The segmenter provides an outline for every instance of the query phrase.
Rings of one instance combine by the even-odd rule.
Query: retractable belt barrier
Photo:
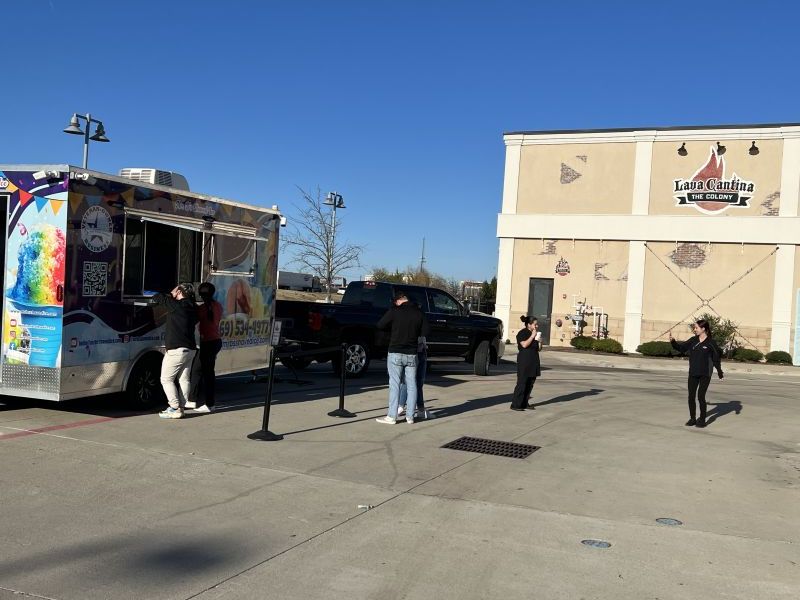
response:
[[[298,358],[306,356],[329,355],[339,352],[340,356],[340,368],[339,407],[327,414],[334,417],[351,418],[357,415],[346,410],[344,406],[346,371],[346,351],[347,345],[343,343],[339,346],[335,346],[303,351],[279,353],[273,350],[270,357],[268,385],[264,405],[264,409],[261,429],[248,435],[249,439],[260,441],[277,441],[283,439],[282,435],[272,433],[269,429],[269,423],[275,375],[275,366],[278,359],[283,358]]]

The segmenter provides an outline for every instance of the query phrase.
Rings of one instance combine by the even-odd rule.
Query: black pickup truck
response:
[[[491,363],[496,365],[503,352],[503,329],[501,320],[484,314],[470,312],[443,290],[427,287],[379,282],[357,281],[349,283],[340,304],[329,304],[280,300],[276,306],[276,318],[282,322],[281,339],[289,345],[301,350],[347,345],[345,368],[348,376],[357,377],[366,372],[372,359],[386,358],[389,332],[379,331],[376,326],[380,318],[390,306],[393,298],[398,291],[402,291],[426,313],[430,326],[430,334],[427,339],[429,357],[461,357],[473,364],[475,375],[488,375]],[[302,368],[310,362],[307,357],[281,360],[293,368]],[[332,360],[334,371],[340,368],[340,360]],[[335,358],[322,356],[317,360],[321,362]]]

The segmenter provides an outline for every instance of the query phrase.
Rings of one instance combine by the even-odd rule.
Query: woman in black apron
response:
[[[537,376],[541,375],[539,353],[541,346],[541,332],[538,332],[538,323],[536,317],[526,316],[519,317],[525,326],[519,331],[516,337],[518,346],[517,369],[517,381],[514,391],[511,406],[512,410],[521,411],[535,408],[528,403]]]

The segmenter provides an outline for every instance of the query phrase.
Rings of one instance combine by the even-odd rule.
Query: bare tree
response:
[[[338,234],[341,230],[343,219],[337,214],[338,222],[333,219],[333,211],[325,210],[319,186],[314,197],[298,186],[302,199],[300,206],[295,205],[296,215],[289,222],[288,231],[282,237],[282,247],[294,257],[289,263],[298,265],[305,271],[309,271],[325,282],[327,291],[327,302],[331,301],[331,286],[334,278],[347,269],[361,266],[360,257],[365,247],[342,241]]]

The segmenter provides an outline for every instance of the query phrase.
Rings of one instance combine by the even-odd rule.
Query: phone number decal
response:
[[[220,335],[224,338],[248,338],[256,336],[263,336],[267,334],[269,330],[269,320],[252,320],[248,321],[231,319],[221,321],[219,329]]]

